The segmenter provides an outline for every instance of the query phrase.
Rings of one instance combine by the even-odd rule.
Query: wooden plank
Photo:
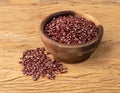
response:
[[[120,0],[90,0],[92,1],[86,0],[49,0],[0,0],[0,93],[119,93],[120,91],[120,35]],[[31,77],[27,77],[23,75],[22,76],[21,67],[18,63],[20,57],[21,57],[23,50],[30,49],[39,47],[44,46],[40,38],[39,31],[39,26],[44,17],[50,14],[60,10],[70,10],[81,11],[92,15],[98,19],[103,24],[104,28],[104,34],[102,42],[98,48],[88,60],[82,63],[76,64],[63,64],[69,68],[69,72],[65,74],[57,76],[56,80],[39,79],[38,81],[33,81]]]

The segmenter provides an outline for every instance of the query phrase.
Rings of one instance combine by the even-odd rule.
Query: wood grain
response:
[[[120,0],[0,0],[0,93],[120,93]],[[33,81],[31,77],[27,77],[23,75],[22,76],[21,67],[18,63],[19,59],[21,56],[23,51],[27,49],[31,49],[39,47],[44,46],[41,41],[39,33],[39,26],[42,19],[49,14],[61,10],[73,10],[80,11],[91,14],[99,20],[103,24],[104,28],[104,34],[102,42],[98,48],[88,60],[82,63],[76,64],[63,64],[68,67],[69,71],[68,73],[57,76],[56,80],[39,79],[38,81]]]

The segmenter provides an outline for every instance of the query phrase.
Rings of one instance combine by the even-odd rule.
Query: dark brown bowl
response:
[[[75,11],[59,11],[61,12],[57,12],[50,15],[45,18],[41,23],[40,28],[40,32],[41,38],[47,50],[52,53],[53,56],[58,59],[64,62],[73,63],[80,62],[85,60],[89,58],[90,56],[95,50],[98,46],[101,41],[103,34],[103,28],[102,26],[97,19],[96,19],[90,15],[84,13],[78,12],[80,13],[76,13]],[[99,29],[98,37],[97,37],[94,39],[86,43],[78,45],[67,45],[61,44],[52,40],[53,39],[48,38],[45,34],[45,30],[44,30],[47,23],[49,23],[52,19],[54,17],[65,15],[71,15],[69,14],[74,15],[78,15],[89,20],[93,21]]]

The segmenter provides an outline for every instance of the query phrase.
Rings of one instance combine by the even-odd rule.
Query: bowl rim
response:
[[[47,41],[55,45],[60,47],[73,48],[74,47],[75,48],[84,47],[92,44],[98,41],[100,37],[101,38],[103,34],[103,27],[99,21],[94,17],[86,13],[80,12],[76,12],[72,10],[64,10],[66,11],[61,11],[55,12],[45,17],[42,21],[40,25],[40,33],[41,37],[45,38]],[[55,41],[50,38],[46,35],[45,35],[44,31],[45,23],[48,23],[48,20],[50,20],[55,17],[62,15],[60,14],[65,15],[63,14],[68,13],[72,14],[77,15],[84,18],[88,20],[90,20],[95,23],[96,27],[97,26],[99,30],[98,36],[92,40],[89,41],[81,44],[71,45],[73,44],[63,44]],[[90,19],[87,18],[88,16],[89,18]]]

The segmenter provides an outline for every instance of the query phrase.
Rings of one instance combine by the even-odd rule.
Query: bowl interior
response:
[[[41,22],[41,27],[40,25],[41,32],[40,30],[41,34],[41,35],[44,39],[45,37],[47,41],[55,44],[62,47],[69,47],[67,48],[71,47],[69,48],[74,47],[81,47],[86,46],[95,42],[99,39],[98,38],[102,36],[103,32],[103,30],[102,32],[103,28],[99,21],[90,15],[83,13],[77,13],[73,11],[59,11],[61,12],[57,12],[52,14],[48,16]],[[46,34],[45,29],[46,25],[54,18],[58,17],[59,16],[67,16],[68,15],[74,15],[72,16],[77,15],[86,19],[89,20],[93,21],[98,28],[99,30],[98,37],[97,37],[92,40],[82,44],[78,45],[68,45],[59,43],[55,41],[54,41],[45,35]]]

